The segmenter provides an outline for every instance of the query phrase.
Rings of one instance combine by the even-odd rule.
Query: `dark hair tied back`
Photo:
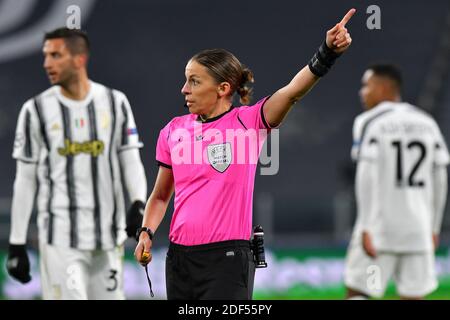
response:
[[[250,82],[251,83],[255,82],[254,81],[253,74],[250,69],[249,69],[243,65],[242,66],[242,75],[241,82],[237,88],[236,90],[238,94],[240,97],[240,102],[245,105],[249,103],[251,99],[252,92],[252,88],[246,86],[246,83]]]

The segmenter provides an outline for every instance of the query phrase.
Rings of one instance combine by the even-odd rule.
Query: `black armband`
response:
[[[329,71],[336,60],[341,54],[336,53],[326,45],[325,40],[321,45],[308,64],[310,71],[314,74],[319,77],[323,76]]]

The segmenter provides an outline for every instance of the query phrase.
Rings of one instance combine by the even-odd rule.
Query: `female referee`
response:
[[[244,85],[253,79],[251,71],[243,66],[235,56],[223,49],[205,50],[192,57],[187,64],[185,71],[186,81],[181,91],[184,96],[190,114],[174,118],[160,131],[156,152],[159,170],[153,190],[146,205],[142,227],[137,230],[138,243],[135,252],[136,260],[145,265],[150,262],[153,236],[163,218],[172,195],[175,190],[174,209],[169,235],[170,243],[166,261],[166,276],[167,298],[188,300],[199,299],[252,299],[255,267],[249,241],[251,235],[254,180],[257,163],[251,160],[250,145],[256,143],[260,146],[264,139],[253,131],[269,130],[280,125],[294,103],[303,97],[331,67],[340,54],[349,48],[352,40],[345,26],[356,10],[352,8],[340,22],[327,32],[325,40],[308,64],[294,77],[290,83],[271,95],[250,106],[232,107],[232,97],[235,92],[239,93],[241,104],[248,105],[251,91]],[[238,133],[246,135],[251,142],[237,148]],[[258,156],[260,150],[259,146],[256,150]]]

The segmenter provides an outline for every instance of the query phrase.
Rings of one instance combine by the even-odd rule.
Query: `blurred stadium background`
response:
[[[450,0],[347,1],[231,0],[225,2],[201,0],[53,0],[0,0],[0,144],[3,148],[0,154],[1,171],[0,194],[0,297],[4,299],[35,299],[41,297],[37,261],[37,237],[34,217],[29,232],[29,248],[32,255],[33,281],[24,287],[6,277],[4,261],[8,243],[10,211],[15,164],[11,157],[15,126],[20,107],[30,97],[50,86],[42,69],[41,43],[44,32],[65,24],[67,6],[78,5],[81,9],[82,28],[88,32],[92,43],[92,53],[89,69],[91,79],[124,91],[130,100],[144,147],[141,154],[144,162],[150,191],[157,171],[154,158],[157,133],[172,117],[185,113],[180,89],[184,81],[184,69],[187,59],[203,48],[222,47],[233,52],[241,61],[252,69],[255,75],[254,94],[255,99],[271,94],[290,79],[309,59],[324,38],[325,32],[353,6],[358,10],[348,26],[353,39],[353,46],[337,63],[333,69],[304,100],[295,107],[280,131],[280,161],[278,174],[271,176],[257,175],[254,196],[254,221],[264,226],[269,268],[256,271],[255,299],[342,299],[344,294],[342,281],[345,251],[355,217],[353,186],[354,167],[350,160],[351,134],[353,118],[362,111],[358,96],[361,75],[369,63],[381,61],[394,62],[402,68],[405,81],[403,99],[420,106],[435,116],[446,138],[450,143]],[[150,268],[156,298],[165,299],[164,262],[171,208],[157,233],[154,258]],[[431,298],[450,299],[450,214],[448,205],[443,224],[441,247],[438,252],[438,269],[441,287]],[[125,289],[128,298],[148,298],[148,290],[143,269],[132,261],[133,241],[126,242]],[[369,30],[365,24],[370,15],[365,11],[373,3],[381,8],[381,30]],[[393,296],[393,286],[388,289],[388,298]]]

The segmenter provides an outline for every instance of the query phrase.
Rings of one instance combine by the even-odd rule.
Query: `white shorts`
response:
[[[40,268],[43,299],[48,300],[81,300],[91,299],[110,300],[125,299],[123,288],[123,260],[124,250],[122,246],[109,250],[80,250],[69,248],[62,248],[40,243]]]
[[[350,245],[347,253],[344,279],[346,287],[363,293],[371,297],[380,298],[384,295],[389,280],[394,280],[396,287],[397,293],[400,297],[411,298],[417,298],[424,297],[435,290],[438,286],[438,283],[435,268],[435,257],[433,252],[404,253],[378,252],[377,258],[372,258],[366,254],[362,247],[362,243],[355,243]]]

